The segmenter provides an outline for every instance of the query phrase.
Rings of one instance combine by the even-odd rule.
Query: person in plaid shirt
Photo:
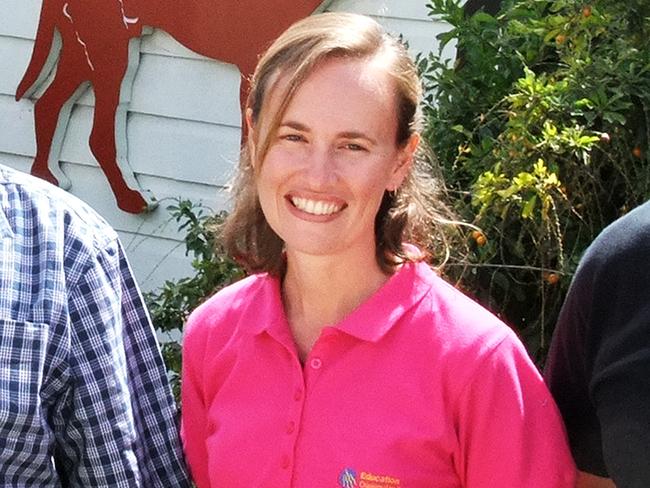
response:
[[[164,487],[190,487],[179,441],[175,407],[153,328],[116,233],[90,208],[69,194],[31,176],[0,166],[0,485],[4,487]]]

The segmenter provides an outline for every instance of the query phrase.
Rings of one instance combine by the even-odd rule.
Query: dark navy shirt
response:
[[[606,228],[587,250],[579,266],[562,309],[554,335],[545,372],[545,377],[563,415],[576,464],[581,471],[612,478],[619,488],[650,488],[650,201],[629,213]]]

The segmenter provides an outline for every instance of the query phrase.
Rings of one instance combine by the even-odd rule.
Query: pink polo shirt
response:
[[[448,488],[464,487],[497,488],[574,487],[575,472],[558,411],[533,363],[512,331],[492,315],[439,278],[425,263],[405,265],[377,292],[339,324],[325,328],[302,367],[299,361],[281,303],[279,280],[264,274],[252,276],[219,292],[190,315],[183,344],[182,433],[189,467],[199,488],[237,487]]]

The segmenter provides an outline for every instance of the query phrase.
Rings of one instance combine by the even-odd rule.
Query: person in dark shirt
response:
[[[629,488],[650,488],[650,202],[646,202],[612,224],[598,236],[583,256],[562,309],[552,342],[545,371],[545,378],[564,417],[574,457],[581,474],[578,488],[608,487]]]

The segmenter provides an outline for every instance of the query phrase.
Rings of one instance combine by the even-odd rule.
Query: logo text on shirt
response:
[[[400,479],[386,475],[380,475],[364,471],[363,471],[358,475],[354,469],[348,467],[342,470],[338,480],[341,488],[391,488],[400,487],[401,485]]]

